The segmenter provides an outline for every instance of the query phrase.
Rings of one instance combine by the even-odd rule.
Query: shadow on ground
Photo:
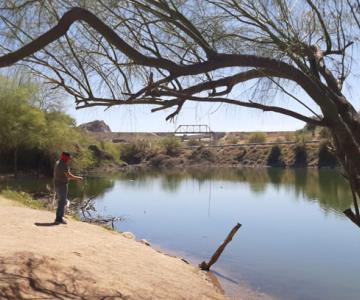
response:
[[[72,299],[77,300],[100,299],[104,300],[121,299],[129,299],[116,290],[107,291],[100,290],[96,286],[96,281],[91,276],[91,274],[84,274],[75,267],[69,268],[60,267],[54,263],[54,258],[35,256],[31,253],[25,251],[9,257],[0,256],[0,299],[16,300],[41,299]]]
[[[34,224],[35,226],[44,227],[55,226],[60,225],[54,222],[48,222],[44,223],[36,222]]]

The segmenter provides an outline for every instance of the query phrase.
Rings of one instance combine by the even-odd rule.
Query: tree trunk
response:
[[[360,197],[360,149],[358,132],[354,132],[354,123],[360,122],[357,116],[354,116],[354,118],[350,120],[351,124],[349,124],[349,119],[345,121],[343,118],[339,118],[343,124],[335,124],[338,125],[331,128],[337,158],[341,164],[346,177],[347,177],[352,193],[354,212],[350,208],[345,210],[344,213],[350,220],[360,227],[360,216],[358,200]]]
[[[14,153],[14,177],[17,178],[18,176],[18,148],[15,148]]]

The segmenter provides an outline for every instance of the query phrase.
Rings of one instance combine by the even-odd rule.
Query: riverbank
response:
[[[52,212],[31,209],[0,196],[1,240],[6,242],[0,243],[0,298],[11,299],[26,299],[30,297],[39,297],[71,299],[226,299],[220,290],[214,286],[204,272],[178,258],[168,256],[157,251],[152,248],[116,232],[106,230],[101,227],[69,219],[68,225],[50,226],[54,216]]]
[[[128,151],[122,158],[125,163],[121,165],[110,162],[103,163],[89,172],[96,174],[112,173],[122,171],[130,171],[134,169],[158,169],[177,170],[213,168],[265,168],[269,167],[282,168],[333,168],[338,167],[336,157],[329,151],[328,144],[316,142],[302,145],[296,144],[290,144],[238,145],[222,147],[208,147],[204,146],[190,147],[180,147],[169,150],[158,149],[135,144],[130,144],[131,152]]]

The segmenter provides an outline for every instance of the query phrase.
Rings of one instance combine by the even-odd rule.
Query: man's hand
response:
[[[76,176],[74,175],[70,172],[65,172],[66,177],[71,180],[78,180],[82,181],[83,179],[84,178],[80,176]]]

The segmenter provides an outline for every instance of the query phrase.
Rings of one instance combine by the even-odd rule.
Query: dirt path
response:
[[[30,209],[19,205],[0,196],[0,299],[154,299],[226,299],[213,285],[202,272],[178,258],[174,258],[158,252],[150,247],[119,234],[97,226],[71,220],[68,221],[68,225],[49,226],[38,226],[34,223],[46,224],[53,221],[54,214],[50,212]]]

